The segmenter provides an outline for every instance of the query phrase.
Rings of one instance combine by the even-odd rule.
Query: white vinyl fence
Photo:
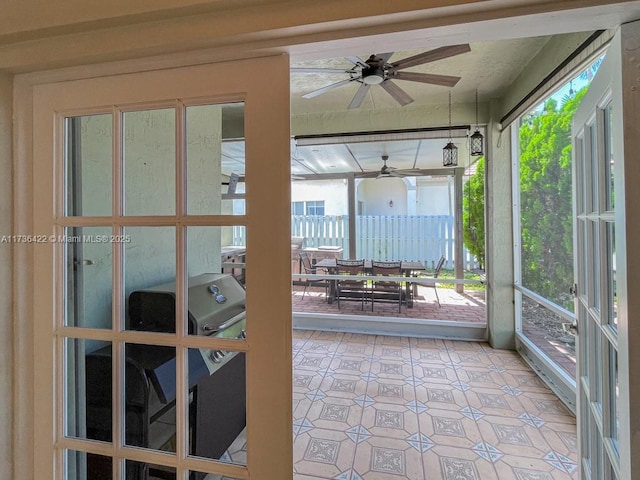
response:
[[[443,215],[439,216],[356,216],[356,257],[378,260],[398,261],[402,260],[423,262],[427,268],[434,268],[442,254],[446,257],[445,269],[452,269],[455,261],[454,242],[454,220],[452,216]],[[348,223],[348,216],[313,216],[293,215],[291,219],[291,236],[305,237],[304,247],[315,247],[327,245],[340,246],[344,249],[344,257],[349,258]],[[464,248],[464,269],[471,270],[478,267],[478,261]]]

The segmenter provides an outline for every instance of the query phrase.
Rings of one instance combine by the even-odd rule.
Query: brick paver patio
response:
[[[397,305],[376,303],[372,312],[370,303],[365,304],[364,310],[360,310],[360,302],[342,302],[339,309],[337,303],[327,304],[324,289],[320,288],[309,288],[302,299],[303,287],[294,287],[292,294],[292,306],[293,312],[377,316],[403,318],[420,318],[432,320],[460,321],[486,323],[485,291],[466,291],[461,294],[456,293],[454,289],[446,288],[438,288],[438,294],[440,301],[440,307],[438,306],[433,288],[419,286],[413,308],[408,308],[403,304],[400,314],[397,309]],[[549,358],[555,362],[571,376],[575,378],[575,352],[556,339],[546,331],[527,320],[523,326],[524,332]]]
[[[418,291],[414,299],[413,308],[408,308],[404,304],[399,314],[397,305],[391,304],[375,303],[372,312],[371,303],[366,302],[363,311],[359,302],[342,302],[339,309],[336,302],[331,304],[327,303],[323,288],[308,288],[303,300],[303,287],[294,287],[292,294],[292,304],[293,312],[310,313],[328,313],[354,315],[381,316],[404,318],[420,318],[438,320],[474,322],[486,323],[485,291],[468,291],[461,294],[456,293],[454,289],[438,288],[438,294],[440,301],[440,307],[437,303],[434,288],[418,286]]]

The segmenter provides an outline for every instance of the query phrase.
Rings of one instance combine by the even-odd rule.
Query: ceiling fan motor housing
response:
[[[363,68],[362,73],[362,80],[364,84],[371,85],[376,85],[382,83],[385,79],[385,71],[382,67],[375,65],[377,66],[370,66],[367,68]]]

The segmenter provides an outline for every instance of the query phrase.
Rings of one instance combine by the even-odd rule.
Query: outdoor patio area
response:
[[[466,290],[459,295],[454,288],[438,287],[439,307],[433,287],[417,286],[417,293],[413,298],[413,307],[409,308],[403,304],[400,313],[396,304],[375,303],[372,311],[371,303],[366,302],[362,310],[359,302],[342,302],[339,308],[336,302],[327,303],[324,288],[308,287],[303,299],[304,287],[294,286],[292,292],[292,309],[293,313],[334,314],[403,318],[482,323],[486,323],[485,290]],[[570,377],[575,378],[575,346],[567,340],[568,335],[561,336],[562,320],[548,315],[545,309],[539,308],[531,311],[523,321],[523,331],[550,359],[558,364]]]
[[[330,304],[327,302],[324,288],[316,288],[308,287],[303,299],[304,287],[294,286],[292,292],[292,309],[294,313],[316,313],[394,317],[401,318],[419,318],[437,320],[486,323],[485,291],[469,290],[459,294],[452,288],[438,288],[439,307],[433,287],[417,286],[417,294],[413,296],[413,307],[409,308],[403,304],[400,313],[396,304],[389,304],[375,303],[372,310],[371,303],[367,302],[362,310],[359,302],[341,302],[339,308],[336,302]]]

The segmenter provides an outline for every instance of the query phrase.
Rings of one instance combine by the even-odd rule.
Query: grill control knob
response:
[[[222,351],[218,350],[214,350],[210,352],[209,356],[212,361],[216,363],[219,363],[223,358],[225,354]]]

